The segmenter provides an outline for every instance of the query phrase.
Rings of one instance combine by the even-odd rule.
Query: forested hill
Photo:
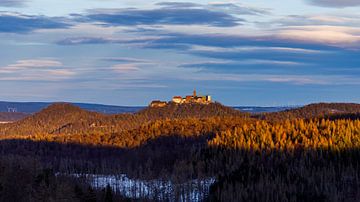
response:
[[[0,132],[7,134],[22,134],[26,135],[41,134],[50,134],[55,133],[62,129],[71,127],[74,125],[78,125],[85,121],[88,122],[93,121],[104,118],[105,115],[96,112],[92,112],[84,110],[76,106],[66,103],[56,103],[46,108],[41,111],[16,122],[5,124],[1,128]]]
[[[244,113],[229,107],[224,106],[219,103],[215,103],[207,105],[195,104],[188,104],[182,105],[170,104],[164,107],[149,107],[133,114],[121,114],[111,115],[88,111],[67,103],[56,103],[35,114],[29,116],[19,121],[0,125],[0,135],[5,136],[16,136],[20,135],[25,136],[29,135],[66,134],[74,135],[75,134],[101,134],[120,133],[125,131],[132,130],[156,121],[166,120],[195,118],[196,119],[204,119],[212,117],[223,118],[229,118],[233,117],[241,118],[251,116],[247,113]],[[252,117],[272,121],[279,121],[289,119],[302,118],[307,119],[335,116],[342,116],[346,118],[350,113],[357,116],[360,111],[360,104],[332,103],[330,104],[324,103],[308,105],[297,109],[288,110],[283,112],[267,113]]]
[[[347,116],[351,117],[360,113],[360,104],[352,103],[317,103],[315,104],[310,104],[303,107],[277,112],[269,113],[258,116],[263,119],[270,120],[281,120],[299,118],[309,119],[312,118],[328,118],[335,117],[339,116],[345,118]]]
[[[215,116],[242,116],[247,114],[231,107],[225,106],[219,103],[212,103],[207,105],[199,104],[184,104],[180,105],[174,104],[169,104],[164,107],[149,107],[142,110],[137,113],[137,115],[144,116],[152,119],[167,118],[185,118],[190,117],[203,118]]]
[[[165,107],[159,108],[147,108],[135,114],[119,114],[113,115],[105,114],[84,110],[79,107],[66,103],[56,103],[46,108],[41,111],[14,123],[4,124],[0,127],[0,135],[6,136],[29,135],[64,134],[92,134],[96,133],[105,134],[121,132],[125,130],[129,130],[137,128],[144,124],[148,124],[154,121],[169,119],[200,118],[230,116],[247,116],[247,114],[229,107],[226,107],[218,103],[206,105],[195,104],[179,105],[171,104]]]

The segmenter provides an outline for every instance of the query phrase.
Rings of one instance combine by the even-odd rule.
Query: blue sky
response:
[[[0,5],[0,91],[2,100],[19,101],[63,101],[99,103],[121,105],[145,105],[154,99],[170,100],[173,95],[190,94],[194,88],[204,94],[211,94],[214,99],[227,105],[256,105],[265,106],[288,105],[298,105],[316,102],[360,102],[360,8],[360,0],[314,0],[274,1],[246,0],[210,1],[200,0],[194,1],[95,0],[1,0]]]

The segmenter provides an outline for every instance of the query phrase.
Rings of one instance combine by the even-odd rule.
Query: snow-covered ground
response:
[[[115,175],[106,175],[84,174],[83,175],[77,174],[73,174],[73,176],[81,178],[85,178],[93,187],[98,189],[105,188],[109,184],[114,192],[120,193],[124,196],[131,198],[144,198],[154,199],[162,201],[201,201],[207,196],[209,191],[209,187],[215,182],[214,178],[201,179],[197,180],[193,180],[183,183],[175,183],[171,181],[157,180],[152,180],[148,181],[136,179],[132,179],[128,178],[125,174]]]

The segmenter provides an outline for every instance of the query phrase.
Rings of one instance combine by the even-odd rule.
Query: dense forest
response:
[[[250,114],[241,112],[217,103],[206,105],[193,104],[183,105],[172,104],[162,108],[147,108],[133,114],[106,115],[99,113],[86,111],[69,104],[60,103],[48,107],[40,112],[16,122],[0,125],[0,169],[6,170],[0,174],[0,193],[11,193],[14,198],[20,191],[11,184],[11,176],[16,176],[20,184],[26,188],[27,198],[20,198],[16,201],[24,201],[41,199],[59,201],[64,197],[70,201],[87,201],[91,195],[93,201],[116,200],[135,200],[122,195],[109,187],[105,189],[91,189],[87,181],[70,177],[73,173],[114,175],[121,173],[133,178],[150,181],[155,179],[170,180],[181,186],[175,187],[176,196],[158,198],[160,193],[152,194],[143,190],[136,200],[154,200],[187,201],[185,192],[193,192],[194,185],[185,183],[192,180],[215,179],[209,190],[204,189],[201,197],[195,200],[216,201],[357,201],[360,197],[360,104],[313,104],[301,108],[272,113]],[[4,197],[0,201],[6,201]]]

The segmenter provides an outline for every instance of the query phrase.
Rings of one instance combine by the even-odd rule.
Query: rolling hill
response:
[[[136,113],[117,114],[113,115],[89,111],[69,103],[55,103],[36,113],[16,122],[4,124],[0,127],[0,135],[6,136],[23,135],[21,136],[34,135],[39,135],[70,134],[103,134],[116,133],[137,128],[144,124],[148,124],[155,121],[170,119],[202,118],[213,117],[236,116],[246,116],[248,115],[230,107],[227,107],[217,103],[206,105],[195,104],[183,105],[177,105],[173,104],[160,108],[156,108],[148,107]]]
[[[126,131],[137,129],[144,126],[150,125],[155,122],[164,123],[169,120],[187,120],[191,122],[213,118],[218,119],[215,121],[233,119],[242,119],[250,116],[250,114],[241,112],[233,108],[224,106],[219,103],[215,103],[207,105],[195,104],[188,104],[182,105],[170,104],[164,107],[148,107],[135,113],[115,114],[106,114],[85,110],[72,104],[66,103],[55,103],[36,113],[23,118],[26,115],[19,113],[9,113],[12,115],[17,115],[11,118],[14,120],[21,118],[21,120],[11,123],[2,124],[0,127],[0,133],[3,137],[12,136],[45,135],[62,135],[66,134],[71,135],[82,135],[101,134],[105,135],[122,133]],[[258,115],[252,115],[252,119],[261,119],[271,121],[281,121],[287,119],[294,119],[301,118],[305,119],[318,118],[334,116],[342,116],[346,118],[350,113],[355,114],[360,113],[360,104],[334,103],[317,103],[294,109],[278,112],[266,113]],[[6,112],[4,115],[10,116]]]

